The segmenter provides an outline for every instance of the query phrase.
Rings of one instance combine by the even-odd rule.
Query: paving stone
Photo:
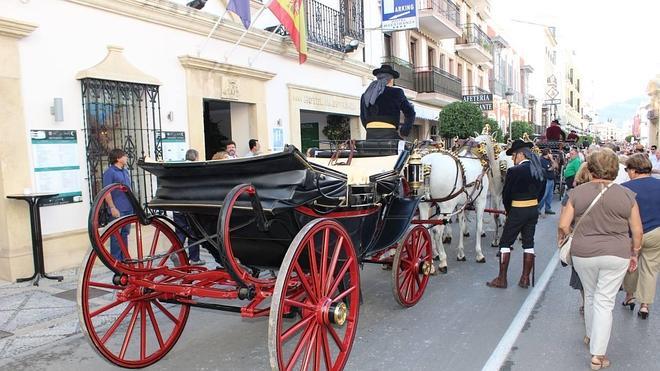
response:
[[[7,337],[9,337],[13,335],[13,334],[9,332],[3,331],[0,330],[0,339]]]
[[[75,302],[77,302],[77,289],[73,289],[65,291],[52,295],[55,297]],[[90,300],[110,293],[110,291],[89,287],[89,294]]]
[[[68,315],[76,311],[76,305],[72,301],[57,298],[50,294],[42,291],[29,291],[22,294],[18,294],[6,297],[0,300],[0,329],[6,331],[14,332],[15,330],[41,323]]]

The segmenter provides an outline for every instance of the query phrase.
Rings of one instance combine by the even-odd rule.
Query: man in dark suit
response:
[[[487,283],[488,287],[501,288],[507,288],[507,276],[511,247],[520,233],[522,237],[523,257],[523,272],[518,285],[524,288],[528,288],[530,283],[530,275],[534,266],[534,239],[535,229],[538,219],[538,203],[542,198],[545,192],[545,177],[538,156],[531,152],[532,143],[517,139],[512,144],[511,148],[506,151],[506,155],[511,155],[515,166],[511,167],[507,172],[503,189],[503,201],[507,216],[500,242],[500,264],[498,277]]]
[[[388,65],[382,65],[380,68],[373,70],[373,75],[378,78],[371,83],[361,98],[360,117],[363,125],[367,131],[367,139],[401,139],[409,135],[415,119],[415,111],[413,106],[405,96],[402,89],[393,87],[393,83],[394,79],[399,77],[399,73]],[[405,118],[403,124],[399,123],[400,116],[400,112],[403,112]]]

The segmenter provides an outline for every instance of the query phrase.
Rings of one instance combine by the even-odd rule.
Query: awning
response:
[[[413,103],[417,118],[438,121],[438,116],[441,109],[437,107],[427,105],[417,102],[413,102]]]

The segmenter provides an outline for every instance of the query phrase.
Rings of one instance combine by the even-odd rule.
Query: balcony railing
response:
[[[480,87],[476,86],[468,86],[464,88],[463,89],[463,95],[469,95],[486,94],[490,94],[490,92]]]
[[[408,62],[396,57],[391,56],[382,58],[382,63],[392,66],[401,76],[395,80],[395,85],[404,88],[415,91],[415,86],[414,71],[413,66]]]
[[[492,54],[492,42],[485,32],[482,31],[480,27],[476,24],[472,23],[467,23],[464,28],[462,36],[457,39],[457,44],[469,44],[473,43],[477,44],[483,48],[486,52]]]
[[[362,42],[364,41],[364,31],[363,0],[344,0],[340,1],[340,10],[334,9],[314,0],[305,0],[305,4],[307,15],[306,24],[307,22],[308,41],[312,43],[339,51],[343,50],[346,42],[345,38],[355,39]]]
[[[505,85],[502,81],[498,80],[490,80],[490,91],[494,94],[501,97],[505,97],[506,90],[507,90]]]
[[[421,0],[420,5],[420,10],[432,10],[438,13],[450,21],[458,27],[460,27],[460,8],[450,0]]]
[[[436,67],[417,67],[415,70],[415,87],[417,92],[424,93],[439,93],[462,100],[461,81],[462,80]]]

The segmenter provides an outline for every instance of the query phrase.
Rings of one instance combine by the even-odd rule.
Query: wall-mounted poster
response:
[[[166,162],[181,161],[185,161],[185,154],[187,150],[187,146],[185,138],[185,132],[171,132],[165,131],[161,133],[161,139],[163,154],[163,160]]]
[[[31,130],[30,135],[31,137],[35,184],[37,192],[54,192],[60,195],[43,201],[43,206],[82,202],[81,180],[78,154],[77,135],[76,130]]]

